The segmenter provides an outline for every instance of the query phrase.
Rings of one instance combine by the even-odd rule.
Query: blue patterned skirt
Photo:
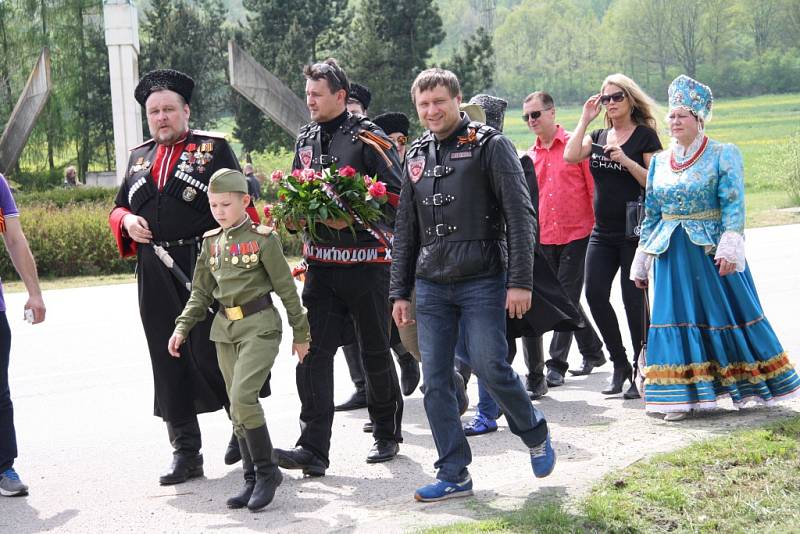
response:
[[[800,380],[763,312],[749,269],[721,277],[712,257],[706,254],[703,247],[692,243],[680,225],[671,236],[669,248],[654,261],[654,285],[652,316],[648,337],[645,388],[645,403],[648,411],[665,413],[715,408],[718,397],[729,396],[738,407],[751,400],[768,404],[794,397],[800,393]]]

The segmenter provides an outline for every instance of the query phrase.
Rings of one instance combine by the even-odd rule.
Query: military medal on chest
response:
[[[250,258],[251,263],[256,263],[258,260],[258,253],[260,248],[259,245],[257,241],[253,241],[250,243],[251,247],[251,251]]]
[[[211,256],[209,259],[209,263],[213,272],[218,269],[219,265],[220,247],[218,243],[213,243],[211,246]]]
[[[241,243],[240,248],[242,256],[242,262],[247,265],[250,261],[250,243]]]
[[[238,242],[230,245],[230,250],[229,248],[231,259],[231,263],[236,266],[240,260],[239,258],[240,250]]]

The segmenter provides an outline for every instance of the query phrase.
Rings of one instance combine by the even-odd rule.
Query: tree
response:
[[[673,44],[676,56],[681,63],[686,74],[691,77],[695,77],[697,66],[701,59],[703,41],[705,40],[705,33],[701,24],[704,15],[703,4],[696,0],[673,0],[671,4],[672,14],[670,20],[673,31]]]
[[[150,7],[145,13],[145,20],[141,26],[142,48],[140,59],[142,72],[163,68],[171,68],[186,73],[194,79],[195,85],[191,103],[191,122],[193,126],[202,129],[214,123],[230,106],[230,89],[227,80],[227,42],[231,31],[221,22],[226,20],[227,13],[224,3],[211,0],[150,0]]]
[[[454,72],[458,76],[464,97],[469,98],[481,92],[487,91],[493,86],[495,69],[494,49],[491,35],[484,27],[480,27],[475,33],[463,42],[461,50],[455,53],[449,62],[445,63],[443,67]]]
[[[745,9],[747,20],[747,25],[751,32],[757,55],[761,56],[766,50],[771,40],[773,29],[777,21],[776,16],[778,12],[778,4],[776,0],[760,0],[757,2],[747,2]]]
[[[370,87],[373,102],[369,108],[372,115],[386,111],[400,111],[413,116],[413,108],[409,94],[410,87],[417,74],[427,67],[432,48],[443,40],[444,34],[438,9],[432,0],[363,0],[358,6],[343,47],[344,67],[350,79]]]
[[[317,61],[330,43],[336,41],[335,30],[341,23],[340,14],[346,12],[347,0],[243,0],[244,7],[250,11],[246,28],[237,36],[250,54],[298,95],[303,95],[305,81],[302,75],[303,65]],[[234,99],[236,125],[234,132],[247,152],[292,147],[294,139],[270,120],[257,108],[239,96]]]

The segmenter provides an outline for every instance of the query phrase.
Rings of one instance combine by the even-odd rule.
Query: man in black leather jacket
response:
[[[410,293],[416,287],[416,314],[425,385],[424,404],[439,456],[435,465],[438,481],[418,489],[414,497],[421,501],[435,501],[472,493],[472,481],[467,467],[472,457],[461,425],[452,375],[455,345],[460,329],[469,355],[481,355],[472,359],[473,370],[483,381],[504,412],[511,428],[529,448],[535,477],[549,476],[556,461],[544,415],[531,405],[522,382],[506,360],[507,350],[505,314],[520,319],[531,306],[532,254],[534,243],[534,211],[521,166],[513,144],[495,129],[461,115],[458,109],[461,99],[459,82],[452,72],[430,68],[419,75],[410,90],[421,122],[429,129],[409,147],[396,225],[390,291],[394,319],[400,328],[410,325]]]

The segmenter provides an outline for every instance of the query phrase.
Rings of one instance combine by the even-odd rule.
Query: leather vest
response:
[[[364,172],[363,149],[363,144],[358,136],[364,130],[374,130],[378,128],[365,117],[360,115],[349,114],[342,124],[333,132],[327,151],[323,152],[321,135],[322,130],[319,124],[315,122],[310,123],[302,127],[296,142],[296,152],[302,168],[311,168],[318,172],[335,164],[338,169],[348,165],[360,172]]]
[[[450,242],[480,240],[502,240],[505,235],[504,221],[500,205],[481,166],[483,149],[488,139],[500,133],[495,129],[478,122],[470,122],[466,132],[475,134],[469,142],[440,148],[440,165],[436,160],[436,139],[428,131],[410,146],[406,159],[406,175],[411,181],[416,203],[418,224],[420,233],[420,242],[424,247],[439,239]]]

